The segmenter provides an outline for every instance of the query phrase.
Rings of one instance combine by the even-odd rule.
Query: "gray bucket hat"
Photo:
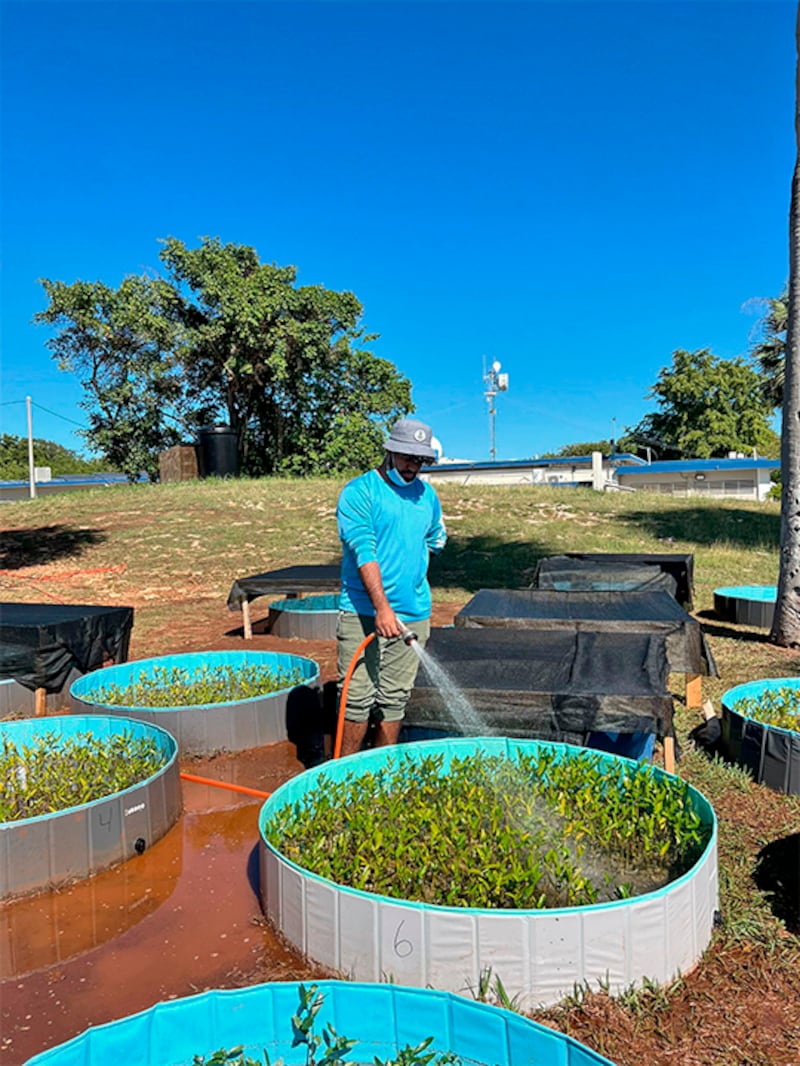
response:
[[[415,419],[404,418],[395,423],[384,445],[386,451],[419,456],[430,462],[436,462],[436,453],[432,445],[432,432],[431,427],[424,423]]]

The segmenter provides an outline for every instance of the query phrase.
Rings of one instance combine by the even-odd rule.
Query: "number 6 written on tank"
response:
[[[405,923],[405,918],[399,922],[395,932],[393,945],[395,953],[398,957],[403,958],[409,957],[413,953],[414,949],[412,942],[408,939],[400,936],[402,928]]]

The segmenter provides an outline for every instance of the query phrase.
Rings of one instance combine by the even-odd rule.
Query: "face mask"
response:
[[[409,483],[405,481],[397,471],[392,460],[391,453],[387,453],[386,474],[390,481],[395,485],[399,487],[408,487]]]

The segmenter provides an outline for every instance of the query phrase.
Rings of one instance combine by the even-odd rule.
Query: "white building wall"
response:
[[[656,472],[645,466],[612,466],[604,461],[601,465],[558,463],[543,465],[541,461],[531,461],[530,465],[524,463],[485,465],[469,468],[459,464],[459,468],[444,462],[423,470],[422,479],[437,484],[448,482],[460,485],[493,485],[508,486],[531,485],[559,487],[577,485],[604,490],[645,491],[682,497],[725,498],[765,500],[772,486],[769,468],[744,467],[719,470],[676,471]]]
[[[639,468],[635,474],[620,468],[617,472],[620,485],[638,490],[682,497],[725,498],[763,500],[770,488],[769,471],[748,469],[716,471],[703,471],[701,478],[690,472],[647,473]],[[762,481],[762,477],[766,479],[766,486]]]

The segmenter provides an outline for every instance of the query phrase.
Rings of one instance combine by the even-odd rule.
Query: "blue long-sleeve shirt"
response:
[[[359,567],[370,562],[378,562],[385,594],[392,609],[406,623],[430,617],[431,595],[427,576],[429,553],[441,551],[446,541],[446,532],[439,499],[430,485],[417,479],[402,487],[387,483],[375,469],[349,482],[340,493],[337,509],[338,530],[343,546],[340,605],[342,610],[374,616],[375,610],[359,574]]]

